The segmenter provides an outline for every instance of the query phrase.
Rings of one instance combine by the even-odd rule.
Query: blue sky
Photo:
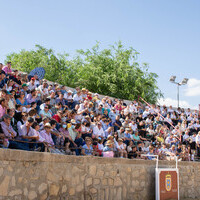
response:
[[[185,86],[181,86],[180,91],[180,104],[185,107],[189,106],[193,107],[197,107],[200,102],[200,72],[199,68],[200,46],[200,0],[194,0],[99,0],[57,0],[59,1],[51,0],[17,0],[0,0],[1,13],[0,22],[1,27],[0,42],[0,62],[4,62],[6,55],[12,52],[18,52],[22,49],[33,49],[35,44],[39,44],[48,48],[52,48],[57,52],[66,52],[72,55],[76,49],[84,49],[91,48],[97,41],[101,42],[102,48],[121,40],[126,47],[131,46],[141,53],[138,61],[150,63],[150,71],[159,74],[158,84],[166,99],[164,103],[176,105],[176,97],[177,93],[176,86],[168,81],[171,75],[177,75],[177,81],[181,81],[185,77],[190,79],[189,83]]]

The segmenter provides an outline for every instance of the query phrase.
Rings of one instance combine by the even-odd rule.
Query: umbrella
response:
[[[40,80],[44,78],[45,73],[45,69],[42,67],[36,67],[36,68],[32,70],[29,74],[29,76],[32,76],[37,75]]]

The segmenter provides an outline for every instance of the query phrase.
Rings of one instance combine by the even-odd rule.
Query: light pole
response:
[[[179,86],[184,85],[186,85],[189,79],[188,78],[184,78],[181,82],[175,82],[176,76],[171,76],[170,81],[171,82],[177,85],[177,103],[179,108]]]

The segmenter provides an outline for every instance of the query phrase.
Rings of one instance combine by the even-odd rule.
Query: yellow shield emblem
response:
[[[171,176],[169,173],[167,176],[166,174],[165,181],[165,185],[166,191],[170,191],[172,186],[171,177]]]

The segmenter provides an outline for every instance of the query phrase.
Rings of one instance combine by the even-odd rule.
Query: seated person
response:
[[[86,136],[85,141],[86,144],[82,146],[81,154],[84,155],[94,155],[94,153],[92,145],[92,138],[88,137],[87,138]]]
[[[11,123],[11,117],[7,114],[6,113],[3,117],[3,121],[0,123],[1,125],[2,131],[4,134],[5,138],[8,138],[9,140],[9,148],[14,149],[16,149],[29,150],[29,149],[26,144],[14,141],[12,140],[17,136],[17,132],[12,128]]]
[[[51,127],[50,123],[46,123],[45,125],[44,123],[44,130],[41,131],[40,134],[43,139],[43,141],[42,141],[47,147],[51,153],[62,154],[64,154],[59,151],[59,150],[54,147],[55,144],[54,143],[51,135],[51,131],[52,127]]]
[[[103,149],[103,157],[114,157],[114,152],[113,149],[114,151],[113,146],[114,144],[112,140],[108,140],[106,143],[106,145]]]

